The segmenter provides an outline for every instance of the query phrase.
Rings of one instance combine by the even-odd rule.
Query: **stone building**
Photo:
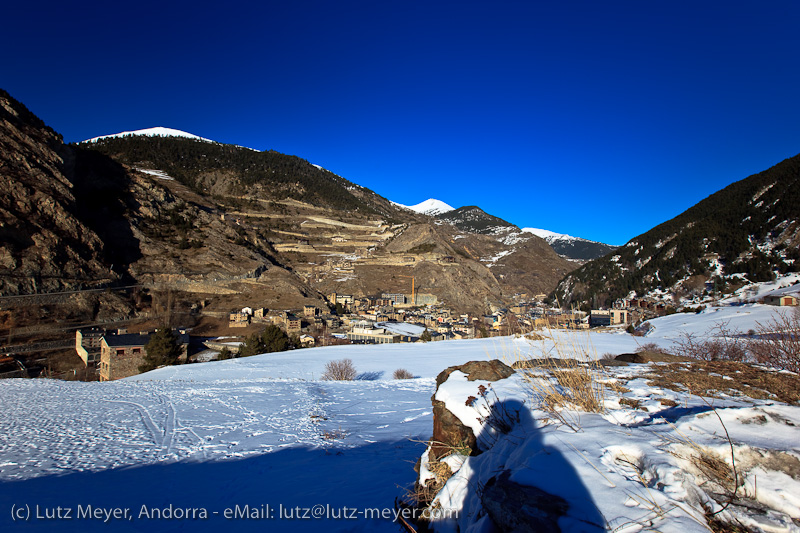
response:
[[[99,369],[100,381],[107,381],[119,379],[139,374],[138,367],[143,363],[146,352],[144,347],[149,342],[150,334],[123,334],[121,335],[104,335],[101,339],[101,352]]]
[[[100,340],[101,350],[98,371],[101,381],[107,381],[119,379],[139,374],[139,366],[143,364],[146,353],[145,347],[149,341],[151,334],[104,334]],[[178,360],[186,363],[189,343],[189,336],[184,329],[175,332],[179,337],[182,348],[182,354]]]

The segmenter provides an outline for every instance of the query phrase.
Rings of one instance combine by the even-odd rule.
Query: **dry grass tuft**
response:
[[[441,487],[452,477],[453,473],[449,465],[446,463],[439,461],[427,463],[428,468],[435,476],[436,481],[436,485]]]
[[[614,380],[604,382],[605,387],[610,390],[614,392],[622,394],[631,392],[631,390]]]
[[[641,400],[626,397],[622,397],[619,401],[620,405],[624,405],[630,407],[634,409],[641,409]]]
[[[649,385],[677,391],[688,391],[698,396],[717,397],[721,394],[736,395],[743,395],[756,399],[774,399],[791,404],[800,404],[800,376],[787,373],[779,373],[745,363],[730,361],[697,361],[689,363],[673,363],[661,365],[653,368],[651,373],[647,375]]]
[[[569,411],[574,410],[596,413],[604,412],[603,400],[605,396],[604,385],[595,379],[595,369],[588,364],[582,364],[572,360],[548,359],[545,363],[523,373],[523,377],[529,389],[529,393],[537,406],[548,414],[548,419],[559,422],[577,431],[579,427],[579,420]]]
[[[545,340],[541,350],[549,355],[542,359],[518,356],[513,368],[524,369],[522,375],[534,404],[547,413],[547,420],[561,423],[576,431],[581,427],[577,412],[604,413],[605,385],[597,378],[604,368],[597,360],[597,356],[588,333],[584,338],[579,334],[566,334],[560,331],[557,335],[550,329],[548,339],[553,342],[552,348],[545,350]]]
[[[426,480],[424,485],[417,482],[412,490],[406,493],[406,500],[412,502],[416,508],[425,508],[430,506],[438,493],[444,486],[454,473],[449,465],[440,459],[453,454],[458,454],[466,456],[470,456],[471,450],[468,446],[464,445],[463,449],[457,446],[448,447],[449,449],[442,457],[425,463],[425,467],[435,476],[431,479]],[[429,447],[434,444],[434,441],[429,441]]]
[[[348,436],[348,432],[340,428],[335,430],[326,430],[321,433],[322,438],[326,440],[331,441],[342,440]]]

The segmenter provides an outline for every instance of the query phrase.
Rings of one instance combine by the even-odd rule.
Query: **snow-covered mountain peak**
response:
[[[401,204],[395,204],[397,205],[411,210],[415,212],[431,216],[432,216],[456,210],[453,207],[439,200],[431,198],[413,206],[408,206]]]
[[[561,234],[547,230],[535,228],[523,228],[522,232],[535,235],[545,240],[555,251],[561,255],[571,259],[584,261],[594,259],[603,256],[618,247],[565,234]]]
[[[206,142],[216,142],[187,132],[171,128],[161,127],[155,127],[137,130],[121,132],[121,133],[99,136],[82,142],[95,142],[102,139],[113,138],[118,138],[130,135],[157,137],[179,137],[200,140]]]
[[[566,241],[571,240],[577,240],[577,238],[569,235],[556,233],[548,230],[535,228],[522,228],[523,233],[524,232],[533,234],[550,242],[552,240],[562,240]]]

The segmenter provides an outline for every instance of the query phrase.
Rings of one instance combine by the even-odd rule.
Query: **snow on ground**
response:
[[[413,460],[419,452],[419,441],[429,437],[431,422],[429,399],[434,380],[331,382],[243,378],[200,382],[188,380],[123,381],[108,383],[72,383],[44,380],[8,380],[0,389],[5,414],[0,424],[0,493],[6,530],[13,525],[9,519],[12,505],[43,509],[71,508],[75,517],[79,505],[129,509],[130,520],[112,520],[114,530],[265,530],[317,530],[321,520],[280,520],[280,508],[324,506],[392,510],[394,500],[413,479]],[[33,517],[25,530],[97,531],[110,527],[101,520],[46,520]],[[390,519],[365,520],[362,513],[359,520],[333,520],[325,527],[361,531],[397,531]],[[170,506],[205,510],[208,519],[153,519],[149,509],[166,509]],[[226,510],[262,509],[272,505],[273,518],[225,518]],[[206,363],[193,366],[213,366],[221,363]]]
[[[297,350],[215,362],[209,365],[190,365],[166,367],[127,379],[133,381],[173,380],[202,381],[255,379],[262,380],[318,380],[325,370],[325,365],[328,361],[348,358],[352,360],[356,369],[363,378],[391,380],[393,371],[403,367],[417,377],[434,378],[445,368],[472,360],[480,360],[513,358],[517,352],[531,353],[532,348],[527,340],[510,337],[499,338],[434,342],[425,344],[347,345]]]
[[[150,175],[156,178],[171,181],[175,180],[164,171],[160,170],[154,170],[139,168],[135,167],[135,171],[136,170],[145,174]]]
[[[649,322],[655,329],[647,335],[647,342],[654,341],[663,346],[667,346],[677,340],[683,338],[685,334],[703,335],[716,329],[720,326],[724,326],[728,331],[746,333],[751,329],[757,329],[759,323],[764,324],[770,321],[776,314],[781,311],[778,307],[760,304],[747,304],[735,306],[708,307],[700,313],[680,313],[658,318]]]
[[[756,301],[768,295],[792,294],[800,290],[800,279],[800,273],[789,273],[779,277],[776,281],[770,282],[764,282],[747,285],[739,289],[731,296],[723,301],[723,303],[735,303],[741,300],[752,301]]]
[[[435,394],[474,433],[484,454],[468,457],[448,457],[447,463],[456,470],[438,494],[433,507],[461,510],[456,519],[445,515],[436,521],[435,531],[484,532],[490,520],[483,510],[480,488],[503,471],[510,471],[510,481],[538,488],[565,499],[570,509],[558,522],[562,531],[657,531],[683,533],[708,531],[704,516],[704,506],[724,520],[734,519],[754,531],[800,531],[800,484],[794,471],[800,451],[800,408],[771,401],[728,398],[709,400],[656,387],[638,377],[648,366],[606,368],[604,381],[624,384],[627,389],[605,390],[605,412],[596,414],[565,410],[570,425],[545,422],[553,417],[536,407],[537,397],[520,374],[494,383],[467,380],[462,372],[454,372]],[[725,509],[709,496],[719,490],[712,479],[704,477],[699,452],[719,459],[723,476],[732,472],[731,445],[734,449],[737,466],[744,482],[738,496],[754,500],[767,507],[756,513],[738,505]],[[514,422],[511,431],[503,432],[484,422],[490,414],[489,403],[495,415]],[[486,402],[480,398],[480,385],[492,387]],[[427,464],[422,470],[427,480],[433,465]]]
[[[481,259],[481,262],[487,263],[489,267],[495,266],[497,262],[504,257],[513,253],[513,250],[504,250],[491,257],[485,259]]]
[[[473,360],[502,359],[512,363],[519,356],[555,355],[554,341],[510,337],[420,344],[333,346],[165,368],[109,384],[14,379],[0,381],[0,521],[6,530],[64,531],[123,530],[128,531],[264,530],[398,531],[391,516],[395,500],[414,483],[414,466],[432,432],[431,397],[435,389],[435,378],[444,368]],[[530,473],[517,473],[513,479],[533,481],[534,472],[565,482],[560,490],[569,496],[568,479],[592,497],[611,525],[629,531],[626,520],[642,518],[648,511],[632,501],[646,497],[652,489],[636,486],[635,473],[614,457],[639,455],[661,494],[658,501],[679,502],[687,490],[657,434],[669,425],[656,420],[660,416],[703,441],[714,419],[701,419],[703,406],[697,398],[647,387],[643,380],[629,394],[642,400],[645,410],[615,408],[613,416],[581,415],[582,431],[578,436],[551,425],[528,434],[521,445],[507,444],[510,456],[472,462],[470,468],[487,472],[514,459],[530,466]],[[771,445],[796,454],[794,429],[779,420],[800,424],[795,408],[754,402],[744,417],[725,410],[734,404],[723,402],[725,423],[744,447],[751,437],[759,448]],[[644,341],[670,344],[682,328],[703,331],[718,319],[735,321],[744,330],[775,308],[741,306],[653,320],[655,330]],[[619,332],[582,334],[579,341],[560,331],[562,352],[619,353],[634,351],[642,340]],[[786,514],[798,503],[782,488],[794,486],[770,473],[754,473],[748,483],[757,484],[759,496],[776,501]],[[353,382],[318,381],[328,361],[351,358],[360,376]],[[766,415],[770,432],[736,421]],[[129,515],[103,522],[102,512],[117,508]],[[402,367],[418,378],[393,381],[392,372]],[[656,398],[674,399],[680,408],[664,411]],[[510,382],[505,399],[513,400],[520,383]],[[474,495],[464,494],[464,517],[474,503]],[[84,516],[88,505],[101,514],[98,520]],[[46,518],[59,514],[58,507],[70,511],[71,518]],[[390,518],[368,517],[366,513],[381,512]],[[155,518],[154,509],[173,516]],[[694,527],[688,518],[675,525]],[[291,508],[296,518],[285,518]]]

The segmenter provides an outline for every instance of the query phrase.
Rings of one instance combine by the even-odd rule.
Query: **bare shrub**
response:
[[[646,343],[641,345],[637,347],[636,352],[637,353],[652,352],[661,353],[661,348],[655,343],[649,342],[651,343]]]
[[[770,321],[763,324],[757,322],[756,336],[748,340],[748,348],[757,362],[774,367],[791,371],[796,373],[800,372],[800,308],[796,308],[791,312],[780,310]]]
[[[393,378],[396,379],[413,379],[414,377],[412,373],[405,369],[400,368],[400,369],[395,370],[393,373]]]
[[[347,358],[342,360],[330,361],[325,365],[325,371],[320,378],[323,380],[329,380],[348,381],[355,380],[357,376],[357,372],[351,359]]]
[[[682,339],[678,340],[674,349],[676,355],[706,361],[744,361],[748,359],[748,344],[739,332],[728,328],[727,323],[720,323],[701,336],[690,333],[684,333]]]
[[[488,411],[487,416],[478,416],[478,421],[492,429],[494,432],[507,435],[520,420],[519,412],[509,409],[504,402],[501,402],[495,390],[489,383],[488,387],[482,384],[478,388],[478,397],[472,396],[468,397],[465,405],[473,407],[478,407],[479,402],[483,404],[484,410]]]

